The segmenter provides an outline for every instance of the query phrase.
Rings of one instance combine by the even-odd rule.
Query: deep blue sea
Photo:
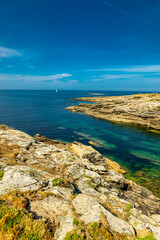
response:
[[[97,119],[87,116],[82,113],[75,113],[65,110],[66,107],[78,103],[72,98],[82,97],[86,97],[93,91],[57,91],[59,92],[52,91],[8,90],[0,91],[0,123],[4,124],[23,131],[33,136],[38,133],[52,139],[56,139],[68,142],[78,141],[88,145],[88,140],[98,141],[99,145],[97,149],[99,151],[104,155],[117,162],[135,176],[143,178],[144,182],[146,176],[156,182],[160,177],[160,136],[131,126],[114,124],[110,122]],[[100,91],[107,96],[129,95],[137,93],[135,92],[106,92]]]

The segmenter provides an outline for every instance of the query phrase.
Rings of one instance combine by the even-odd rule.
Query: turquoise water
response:
[[[98,146],[97,150],[108,157],[117,162],[123,167],[136,176],[137,172],[142,171],[144,175],[151,179],[155,184],[159,182],[160,176],[160,135],[153,134],[136,128],[123,125],[113,124],[113,123],[93,118],[80,113],[75,113],[65,110],[66,107],[70,105],[77,104],[72,98],[77,97],[89,96],[87,91],[58,91],[57,93],[54,91],[12,91],[6,90],[4,91],[0,91],[0,123],[5,124],[20,130],[24,131],[33,136],[37,133],[44,135],[49,138],[62,140],[68,142],[78,141],[88,145],[88,140],[97,141]],[[108,96],[126,95],[135,94],[132,92],[101,92]]]

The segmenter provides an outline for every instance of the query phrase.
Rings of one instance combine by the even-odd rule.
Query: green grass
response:
[[[94,231],[99,228],[99,224],[96,222],[95,222],[91,224],[90,229],[92,229]]]
[[[78,227],[79,221],[76,219],[73,220],[73,225],[77,225]]]
[[[92,179],[92,177],[84,174],[83,176],[87,178]]]
[[[54,187],[58,185],[62,184],[63,180],[60,178],[55,178],[52,183],[53,188]]]
[[[112,239],[112,238],[109,232],[106,227],[107,226],[103,226],[103,224],[95,222],[91,224],[88,230],[88,238],[92,240],[93,239],[104,240],[109,239],[107,240],[111,239]]]
[[[65,238],[64,240],[85,240],[85,239],[82,235],[75,233],[68,233]]]
[[[47,229],[47,225],[41,220],[36,220],[34,219],[32,214],[27,212],[23,207],[21,210],[20,206],[15,207],[15,206],[10,200],[12,196],[11,194],[7,194],[3,196],[2,195],[0,202],[0,239],[9,240],[15,240],[19,239],[24,240],[49,240],[53,239],[53,238],[50,233],[49,229]],[[19,195],[17,196],[17,203],[20,199]],[[15,194],[13,203],[16,201],[16,196]],[[23,201],[25,199],[22,199],[22,203]]]
[[[152,236],[148,236],[150,235],[146,236],[143,238],[136,237],[135,239],[138,240],[157,240]]]
[[[5,172],[0,172],[0,182],[2,180],[4,173]]]
[[[125,211],[129,212],[133,207],[133,205],[129,203],[129,204],[126,205],[125,210]]]
[[[74,156],[70,155],[68,156],[74,160],[76,159]]]
[[[96,190],[97,189],[95,185],[93,183],[93,179],[89,177],[90,180],[88,181],[87,182],[90,187]]]
[[[79,195],[79,193],[75,193],[74,196],[75,197]]]

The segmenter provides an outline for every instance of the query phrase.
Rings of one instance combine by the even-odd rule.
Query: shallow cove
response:
[[[114,124],[110,122],[97,119],[87,116],[81,113],[75,113],[65,110],[65,107],[78,103],[72,100],[72,98],[87,97],[92,91],[41,91],[12,91],[6,90],[4,91],[0,91],[0,123],[5,124],[20,130],[24,131],[33,136],[37,133],[53,139],[57,139],[68,142],[78,141],[87,144],[90,140],[97,143],[96,149],[106,156],[120,164],[124,168],[128,170],[127,177],[132,179],[142,185],[146,186],[160,196],[160,135],[148,132],[131,126]],[[99,91],[107,96],[130,95],[138,92],[109,92]]]

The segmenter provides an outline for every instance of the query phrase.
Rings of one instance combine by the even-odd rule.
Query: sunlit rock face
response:
[[[65,239],[66,234],[76,233],[82,237],[93,235],[91,236],[96,238],[91,230],[94,226],[94,230],[99,237],[103,234],[113,240],[117,236],[122,239],[132,238],[133,239],[137,236],[142,238],[151,234],[156,240],[160,239],[160,199],[154,196],[152,192],[127,179],[122,175],[123,171],[119,165],[104,157],[91,146],[86,146],[77,142],[70,144],[62,143],[58,141],[54,141],[38,135],[35,138],[16,130],[0,125],[0,166],[1,170],[0,193],[1,197],[13,191],[18,191],[27,197],[27,204],[25,207],[25,211],[32,213],[37,221],[44,220],[47,226],[52,226],[52,238],[60,240]]]
[[[160,94],[137,94],[135,95],[127,96],[105,97],[86,97],[80,98],[77,100],[94,103],[95,104],[89,104],[81,103],[76,106],[71,106],[66,109],[76,112],[83,112],[88,115],[97,118],[110,121],[131,124],[141,126],[151,131],[156,131],[160,133]]]

